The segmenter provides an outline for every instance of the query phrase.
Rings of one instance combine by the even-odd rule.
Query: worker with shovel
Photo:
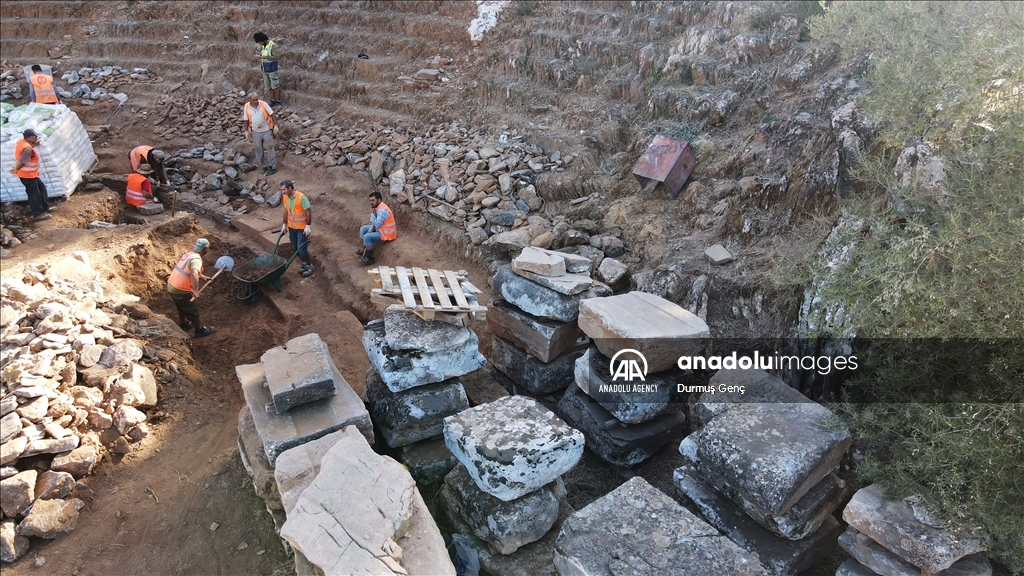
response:
[[[198,306],[195,301],[201,291],[200,286],[200,280],[213,280],[203,274],[203,262],[202,258],[209,250],[210,242],[204,238],[199,238],[196,242],[192,251],[187,252],[181,257],[169,276],[167,283],[167,290],[173,300],[179,316],[179,326],[184,330],[194,329],[196,339],[213,333],[216,329],[201,325]]]

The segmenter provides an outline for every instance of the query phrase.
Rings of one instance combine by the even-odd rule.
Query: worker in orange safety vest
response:
[[[129,154],[129,158],[132,170],[136,172],[141,164],[148,164],[151,168],[153,172],[153,177],[161,184],[165,186],[169,186],[169,182],[164,167],[164,162],[167,157],[164,152],[147,145],[139,145],[132,149]]]
[[[138,207],[154,200],[151,182],[149,175],[154,172],[148,164],[141,164],[135,172],[127,176],[126,187],[126,194],[125,198],[127,203],[132,206]]]
[[[52,76],[44,72],[41,66],[37,64],[31,67],[32,74],[29,80],[32,93],[32,101],[36,103],[47,104],[56,104],[60,103],[59,96],[56,90]]]
[[[18,141],[15,147],[15,166],[9,171],[18,177],[24,185],[28,202],[35,221],[47,220],[52,216],[48,213],[51,209],[47,198],[48,193],[44,184],[39,177],[40,163],[40,157],[35,147],[39,141],[38,135],[31,129],[23,131],[23,139]]]
[[[202,326],[196,301],[199,296],[199,286],[201,280],[212,280],[203,274],[203,262],[202,258],[209,250],[210,242],[204,238],[199,238],[196,242],[193,249],[182,256],[172,270],[167,282],[167,291],[173,300],[179,316],[179,326],[186,331],[193,328],[196,339],[213,333],[215,329],[211,327]]]
[[[371,224],[362,226],[359,233],[364,246],[359,263],[365,265],[371,264],[375,262],[373,251],[373,245],[391,241],[397,238],[397,227],[393,212],[383,200],[380,192],[373,192],[368,196],[372,210],[370,217]]]
[[[289,233],[290,242],[297,255],[302,262],[299,272],[303,277],[309,277],[316,269],[311,263],[308,249],[309,239],[311,235],[312,211],[308,197],[294,188],[294,183],[290,180],[285,180],[281,182],[282,203],[284,207],[284,217],[280,234]]]

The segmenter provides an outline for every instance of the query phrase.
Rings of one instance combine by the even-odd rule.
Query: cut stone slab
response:
[[[495,576],[559,576],[554,566],[552,552],[561,527],[565,520],[576,511],[565,501],[561,501],[559,514],[552,528],[541,539],[520,548],[512,555],[503,555],[495,551],[492,546],[474,536],[470,527],[463,522],[457,515],[447,514],[452,523],[454,532],[465,536],[468,547],[477,553],[483,573]]]
[[[466,468],[481,490],[506,502],[543,487],[574,467],[582,455],[584,440],[582,433],[568,426],[552,412],[530,398],[521,396],[509,396],[464,411],[444,420],[444,437],[446,446]]]
[[[81,478],[89,474],[95,466],[101,460],[101,455],[95,446],[91,445],[87,445],[79,447],[64,455],[59,455],[54,458],[51,464],[51,470],[67,472],[71,474],[76,478]]]
[[[516,271],[513,265],[515,273],[540,285],[565,295],[575,295],[583,292],[592,286],[594,282],[589,275],[575,274],[566,274],[559,276],[547,276],[524,270],[520,271]]]
[[[563,259],[565,263],[567,273],[578,274],[590,274],[592,265],[592,261],[588,258],[574,254],[545,249],[543,248],[536,248],[548,255]]]
[[[488,325],[494,335],[500,337],[525,350],[532,356],[545,363],[550,362],[576,343],[580,333],[576,321],[558,322],[528,314],[503,300],[491,300],[488,305],[487,319]]]
[[[843,519],[854,528],[909,563],[929,572],[938,572],[947,569],[963,557],[987,550],[983,543],[964,531],[955,531],[941,526],[926,508],[923,499],[919,505],[913,505],[904,500],[886,500],[880,484],[874,484],[858,491],[853,497],[843,512]]]
[[[716,244],[709,247],[704,250],[705,254],[713,264],[718,265],[725,264],[731,262],[736,258],[724,247],[720,244]]]
[[[446,475],[458,464],[457,458],[445,446],[443,437],[439,437],[424,440],[405,446],[398,456],[399,461],[408,469],[418,486],[435,487],[441,483]]]
[[[859,563],[855,560],[851,558],[844,561],[837,570],[836,576],[879,576],[878,574]]]
[[[559,575],[588,576],[616,576],[624,574],[676,574],[682,576],[732,576],[736,574],[757,575],[766,573],[757,559],[722,535],[714,528],[639,477],[634,477],[616,489],[570,516],[562,526],[554,549],[554,563]]]
[[[564,322],[571,322],[577,319],[581,301],[592,298],[610,296],[613,292],[605,285],[595,281],[589,289],[574,295],[564,295],[514,273],[510,266],[503,266],[497,271],[492,282],[495,291],[511,304],[531,315]]]
[[[441,535],[429,514],[410,475],[393,459],[375,454],[363,438],[351,435],[338,440],[322,457],[319,472],[300,496],[281,531],[281,535],[310,562],[328,574],[366,574],[385,575],[413,573],[455,575],[455,570],[447,555]]]
[[[691,410],[691,415],[695,423],[695,428],[704,426],[714,417],[739,404],[780,403],[814,403],[780,379],[760,369],[724,369],[718,371],[710,380],[709,385],[716,387],[716,393],[703,393]],[[728,391],[729,387],[742,387],[744,393],[717,392],[720,388]]]
[[[746,501],[754,504],[773,515],[782,515],[831,472],[853,440],[846,426],[835,425],[835,417],[824,406],[812,404],[752,404],[738,405],[713,419],[695,435],[696,451],[701,465],[730,481],[732,486]]]
[[[469,337],[460,345],[436,352],[428,353],[418,350],[394,350],[387,343],[385,329],[385,321],[380,319],[369,323],[364,327],[362,341],[371,365],[393,392],[400,392],[424,385],[459,377],[482,367],[487,362],[478,350],[479,341],[475,333],[466,329]],[[431,322],[437,325],[445,325],[441,322]]]
[[[473,332],[465,327],[457,326],[443,322],[423,320],[412,312],[399,310],[386,310],[384,317],[384,329],[387,346],[394,350],[403,351],[419,351],[427,353],[434,353],[446,351],[463,346],[472,339]]]
[[[25,537],[16,533],[14,521],[5,521],[0,524],[0,561],[7,563],[13,562],[24,555],[30,549],[30,541]]]
[[[34,503],[26,516],[18,526],[17,530],[19,534],[30,537],[34,536],[43,538],[52,539],[71,532],[76,528],[80,509],[84,506],[84,502],[76,497],[65,500],[39,500]]]
[[[684,407],[676,390],[678,384],[685,375],[675,369],[653,374],[648,374],[643,381],[614,381],[609,359],[598,352],[597,348],[591,347],[575,361],[573,378],[575,385],[593,399],[617,419],[627,424],[636,424],[648,421],[661,415],[677,412]]]
[[[474,535],[490,544],[502,555],[511,554],[523,546],[540,539],[550,530],[558,516],[559,502],[565,495],[565,489],[559,480],[514,500],[506,502],[492,496],[479,489],[464,466],[458,464],[445,478],[441,492],[450,512],[460,517],[466,525],[470,527]]]
[[[550,362],[543,362],[527,353],[527,351],[497,336],[492,336],[491,361],[496,369],[511,379],[517,386],[530,395],[537,396],[546,395],[563,389],[573,382],[573,371],[576,360],[587,350],[588,345],[584,342],[571,347]]]
[[[366,398],[372,417],[390,447],[399,447],[442,434],[444,418],[469,408],[469,402],[461,382],[457,379],[421,386],[398,393],[392,392],[376,371],[369,368],[366,377]]]
[[[884,576],[920,576],[921,569],[912,565],[850,526],[838,539],[839,545],[856,561],[872,572]],[[935,576],[991,576],[992,567],[985,553],[976,553],[962,558],[945,570],[935,573]]]
[[[517,273],[529,272],[543,276],[561,276],[567,273],[565,259],[551,254],[538,248],[527,246],[518,256],[512,260],[512,270]]]
[[[0,508],[7,517],[15,517],[29,508],[35,499],[35,486],[38,474],[36,470],[26,470],[6,479],[0,481]]]
[[[630,467],[643,462],[659,450],[686,422],[685,412],[676,412],[662,415],[640,424],[627,425],[618,420],[610,413],[576,386],[569,386],[558,405],[558,413],[571,426],[583,432],[586,440],[586,447],[603,460],[615,466]]]
[[[273,466],[278,455],[283,451],[321,437],[349,425],[355,425],[369,442],[373,442],[372,422],[364,405],[334,366],[332,361],[332,369],[335,375],[336,394],[332,397],[298,406],[283,414],[267,411],[267,404],[271,403],[270,393],[263,385],[265,378],[262,364],[236,365],[236,376],[241,384],[244,397],[263,445],[268,462]]]
[[[795,541],[780,538],[757,524],[740,509],[727,499],[718,494],[701,482],[691,467],[685,466],[675,470],[673,478],[676,485],[697,507],[708,523],[724,533],[735,544],[751,553],[756,553],[767,574],[774,576],[788,576],[817,565],[831,550],[841,529],[837,520],[831,516],[814,532],[804,539]]]
[[[680,355],[696,354],[710,335],[707,324],[700,318],[680,306],[653,294],[634,291],[626,294],[580,301],[578,322],[581,330],[593,339],[599,350],[611,359],[619,350],[630,349],[639,351],[646,360],[648,373],[656,373],[676,367]]]
[[[347,437],[361,437],[359,430],[353,426],[347,426],[341,430],[328,434],[323,437],[285,451],[278,457],[273,470],[273,481],[285,514],[290,515],[302,493],[313,481],[319,472],[323,457],[337,442]]]
[[[296,406],[331,397],[335,394],[336,388],[334,377],[333,363],[327,346],[317,334],[313,333],[291,339],[282,346],[269,349],[260,358],[266,377],[267,386],[277,412],[281,414]]]
[[[252,479],[255,492],[266,504],[269,509],[281,509],[281,498],[278,492],[274,476],[275,469],[268,461],[262,443],[256,430],[252,415],[246,405],[239,410],[238,423],[238,441],[240,457],[244,467]]]

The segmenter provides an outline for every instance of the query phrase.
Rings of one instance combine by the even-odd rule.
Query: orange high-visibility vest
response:
[[[143,184],[148,178],[144,174],[134,173],[127,176],[126,195],[126,199],[127,203],[133,206],[140,206],[148,202],[143,189]]]
[[[15,157],[16,161],[20,158],[25,148],[31,149],[32,154],[29,162],[21,166],[17,171],[18,178],[39,178],[39,173],[40,159],[39,155],[33,146],[26,140],[22,139],[16,144],[15,151]]]
[[[265,119],[270,129],[275,128],[275,123],[273,115],[268,112],[266,103],[262,100],[258,100],[258,104]],[[244,110],[248,124],[249,124],[248,128],[251,132],[252,119],[251,112],[251,103],[247,102],[244,106]]]
[[[141,164],[148,163],[148,154],[154,148],[151,146],[141,145],[132,149],[130,153],[130,160],[133,171],[136,171]]]
[[[306,210],[302,206],[302,201],[304,194],[296,190],[294,199],[290,200],[286,194],[282,199],[287,217],[287,224],[289,228],[301,230],[305,229],[306,225]],[[289,202],[293,202],[293,209],[289,211]]]
[[[185,253],[175,266],[168,279],[168,284],[179,290],[186,292],[193,292],[192,277],[192,272],[187,268],[191,260],[197,257],[202,257],[199,253],[192,251]],[[202,261],[200,265],[199,273],[202,274],[203,270]]]
[[[378,232],[381,234],[381,239],[385,241],[390,241],[397,238],[397,227],[393,212],[383,201],[377,205],[377,210],[383,209],[387,210],[389,214],[382,225],[378,228]]]
[[[33,87],[35,103],[51,104],[55,104],[59,102],[52,77],[44,73],[34,73],[31,78],[31,83]]]

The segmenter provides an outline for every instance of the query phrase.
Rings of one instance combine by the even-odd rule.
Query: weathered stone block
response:
[[[485,492],[506,502],[518,498],[551,482],[575,466],[582,455],[584,441],[582,433],[568,426],[554,414],[532,399],[521,396],[509,396],[466,410],[457,415],[446,418],[444,422],[444,434],[445,444],[466,468],[478,486]]]
[[[503,266],[497,271],[492,282],[495,292],[500,293],[505,300],[529,314],[564,322],[576,321],[579,311],[580,302],[586,299],[612,295],[611,289],[603,284],[596,282],[584,292],[573,295],[564,295],[536,283],[514,273],[509,266]]]
[[[598,278],[614,290],[624,289],[628,283],[629,275],[628,267],[624,264],[613,258],[604,258],[598,268]]]
[[[421,441],[405,446],[398,456],[399,461],[405,465],[416,482],[418,486],[437,486],[451,470],[458,464],[458,460],[445,445],[442,437],[438,437]]]
[[[707,521],[740,547],[752,553],[756,553],[767,574],[774,576],[787,576],[815,566],[830,552],[841,529],[837,520],[831,516],[814,532],[801,540],[789,540],[778,537],[756,523],[734,504],[702,483],[690,466],[684,466],[675,471],[673,479],[677,486],[697,507]]]
[[[545,276],[560,276],[567,273],[565,259],[548,253],[545,251],[528,245],[518,256],[512,260],[512,268],[515,273],[529,272]]]
[[[251,477],[256,494],[264,501],[269,509],[281,509],[281,500],[274,477],[275,469],[268,461],[262,443],[256,430],[252,415],[246,405],[239,410],[238,421],[238,441],[240,457],[244,467]]]
[[[714,417],[739,404],[814,403],[780,379],[760,369],[721,369],[710,380],[709,385],[714,386],[716,390],[715,394],[703,393],[691,410],[691,415],[695,423],[695,427],[702,427]],[[718,390],[728,390],[742,387],[743,393],[718,392]]]
[[[530,315],[502,300],[493,300],[488,303],[487,321],[492,333],[524,349],[542,362],[550,362],[575,343],[579,337],[580,331],[575,321],[567,322],[558,322]]]
[[[674,369],[655,374],[648,374],[643,381],[615,380],[612,375],[609,358],[597,352],[597,348],[591,347],[575,362],[573,378],[576,386],[592,398],[617,419],[627,424],[636,424],[648,421],[661,415],[677,412],[684,407],[675,388],[685,375]]]
[[[434,352],[426,352],[419,350],[395,350],[387,344],[384,321],[378,320],[367,324],[364,329],[362,341],[370,363],[393,392],[400,392],[416,387],[458,377],[478,369],[484,365],[487,360],[479,353],[477,336],[466,328],[468,334],[461,344]],[[442,322],[432,322],[432,324],[443,326]]]
[[[447,475],[441,492],[450,512],[459,516],[471,529],[474,535],[488,542],[502,555],[512,554],[522,546],[540,539],[550,530],[558,515],[560,499],[564,498],[564,489],[559,480],[511,501],[503,501],[484,492],[476,485],[464,466],[458,465]]]
[[[843,512],[843,519],[854,528],[909,563],[929,572],[937,572],[948,569],[961,558],[986,550],[985,545],[965,531],[955,531],[944,527],[926,508],[926,502],[921,498],[917,504],[913,504],[904,499],[888,500],[882,497],[883,490],[880,484],[874,484],[858,491],[853,497]]]
[[[7,517],[14,517],[22,513],[31,506],[35,498],[35,486],[38,474],[36,470],[26,470],[6,479],[0,481],[0,508]]]
[[[84,502],[76,497],[65,500],[39,500],[35,502],[26,516],[17,527],[18,533],[24,536],[30,536],[52,539],[62,534],[70,533],[76,528],[80,509],[84,506]]]
[[[838,539],[838,545],[848,552],[852,558],[871,572],[886,576],[920,576],[922,572],[920,568],[912,565],[850,526]],[[945,570],[934,574],[936,576],[992,576],[992,566],[984,553],[976,553],[962,558]]]
[[[685,412],[678,412],[661,415],[643,423],[630,425],[622,423],[603,407],[585,394],[576,386],[569,386],[558,405],[558,412],[570,426],[582,431],[586,440],[586,447],[603,460],[615,466],[630,467],[644,461],[660,449],[686,422]]]
[[[711,576],[757,575],[765,573],[757,559],[720,534],[711,526],[639,477],[634,477],[613,491],[570,516],[563,525],[555,544],[554,565],[561,576],[611,576],[623,574],[671,574]]]
[[[707,324],[701,319],[680,306],[653,294],[635,291],[625,294],[581,301],[579,308],[579,325],[581,330],[593,339],[599,350],[608,357],[612,357],[621,350],[630,349],[639,351],[646,360],[648,373],[656,373],[676,367],[679,356],[698,352],[710,334]]]
[[[340,440],[347,437],[361,437],[360,432],[353,426],[347,426],[342,429],[283,452],[278,457],[272,472],[272,481],[275,485],[274,492],[278,494],[281,505],[286,514],[290,514],[302,493],[313,481],[319,472],[323,457]]]
[[[355,394],[331,362],[337,393],[332,397],[298,406],[283,414],[267,411],[267,406],[271,401],[269,393],[263,386],[264,374],[262,365],[258,364],[236,366],[236,373],[257,431],[264,447],[268,462],[273,466],[278,455],[283,451],[321,437],[349,425],[355,425],[369,442],[373,441],[372,423],[363,402]]]
[[[715,244],[705,249],[704,252],[711,262],[716,265],[720,265],[732,262],[735,258],[727,249],[720,244]]]
[[[442,434],[444,418],[469,408],[469,402],[461,382],[456,379],[418,387],[398,393],[392,392],[372,367],[366,371],[366,398],[372,417],[390,447],[397,447]]]
[[[495,335],[492,339],[491,356],[490,360],[496,369],[507,376],[528,394],[536,396],[549,394],[563,389],[572,383],[575,362],[586,350],[588,345],[584,342],[571,347],[550,362],[543,362],[527,353],[527,351]]]
[[[542,286],[564,295],[574,295],[582,293],[592,286],[594,282],[589,275],[577,274],[564,274],[560,276],[547,276],[524,270],[516,272],[513,265],[515,273]]]
[[[543,252],[548,255],[560,258],[564,260],[567,272],[575,274],[589,274],[592,266],[592,261],[588,258],[575,254],[539,248]]]
[[[839,567],[836,572],[836,576],[880,576],[873,571],[862,565],[852,558],[844,561]]]
[[[163,213],[165,209],[163,205],[159,202],[149,202],[135,207],[142,216],[150,216]]]
[[[384,319],[384,329],[387,346],[394,350],[401,351],[418,351],[426,353],[433,353],[442,352],[463,346],[472,339],[473,332],[466,327],[435,321],[422,319],[412,312],[390,309],[385,312]]]
[[[326,344],[317,334],[313,333],[291,339],[282,346],[269,349],[261,357],[261,363],[265,372],[268,389],[277,412],[282,413],[296,406],[334,396],[336,388],[330,354]]]
[[[492,546],[474,536],[471,528],[456,515],[448,514],[454,531],[464,536],[468,547],[477,553],[483,573],[495,576],[559,576],[554,566],[552,552],[562,524],[575,510],[565,501],[561,501],[559,514],[552,528],[541,539],[521,547],[513,554],[503,555],[495,551]]]

